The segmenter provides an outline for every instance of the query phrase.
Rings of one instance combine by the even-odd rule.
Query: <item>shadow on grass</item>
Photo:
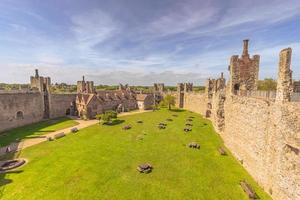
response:
[[[179,109],[172,109],[168,111],[175,112],[185,112],[185,110]]]
[[[110,123],[104,123],[104,125],[108,126],[112,126],[124,123],[125,121],[126,120],[121,120],[117,119],[115,120],[114,120]]]
[[[23,172],[23,170],[15,170],[13,171],[6,172],[4,173],[0,173],[0,199],[2,198],[4,190],[5,190],[5,186],[13,182],[13,180],[6,177],[6,175],[11,174],[18,174]],[[18,157],[20,152],[11,152],[13,153],[6,154],[0,157],[0,161],[9,160],[11,160]]]
[[[44,133],[48,133],[56,131],[57,130],[51,130],[53,129],[47,130],[46,128],[52,125],[52,126],[58,124],[62,124],[66,122],[72,120],[66,117],[62,117],[54,120],[50,120],[38,122],[33,124],[27,125],[9,130],[2,133],[0,133],[0,147],[2,147],[21,140],[25,138],[30,138],[39,137],[39,135],[43,135]]]
[[[47,138],[47,136],[46,136],[40,135],[42,136],[27,136],[22,139],[30,139],[43,138]],[[53,131],[52,130],[52,132],[53,132]]]

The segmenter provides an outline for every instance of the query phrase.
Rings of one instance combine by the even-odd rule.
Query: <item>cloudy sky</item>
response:
[[[155,82],[164,82],[170,85],[180,81],[189,81],[195,84],[202,84],[206,77],[217,77],[223,70],[228,77],[227,69],[230,56],[234,54],[242,54],[242,40],[246,38],[250,39],[250,54],[261,54],[260,78],[271,77],[276,78],[278,65],[278,54],[281,49],[288,47],[293,48],[292,65],[295,79],[300,79],[300,0],[294,0],[153,0],[42,0],[0,0],[0,82],[19,83],[27,83],[35,68],[39,69],[41,75],[51,76],[53,82],[61,82],[74,83],[83,75],[99,84],[110,84],[127,83],[137,85],[149,85]]]

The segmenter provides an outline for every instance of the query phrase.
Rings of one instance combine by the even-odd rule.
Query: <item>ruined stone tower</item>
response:
[[[292,49],[291,48],[287,48],[285,49],[284,49],[280,52],[278,78],[277,83],[276,102],[286,102],[290,101],[291,97],[292,87],[292,72],[290,68],[291,60]]]
[[[82,81],[77,81],[77,93],[86,93],[90,94],[91,93],[95,93],[94,82],[92,81],[85,81],[85,78],[84,75]]]
[[[183,108],[184,104],[184,84],[182,83],[178,83],[177,86],[177,101],[176,101],[178,105],[176,105],[177,107],[182,108]]]
[[[193,83],[184,83],[184,92],[192,92],[193,90]]]
[[[178,83],[177,86],[177,99],[176,104],[177,104],[176,106],[180,108],[184,108],[185,94],[185,93],[192,92],[193,90],[193,83]]]
[[[50,112],[49,97],[51,81],[50,77],[45,77],[39,76],[38,69],[35,69],[35,76],[31,76],[30,79],[30,85],[31,89],[36,90],[37,90],[42,93],[43,97],[44,107],[44,119],[48,119],[50,116]]]
[[[229,67],[230,75],[229,85],[229,89],[232,94],[237,94],[238,91],[244,92],[249,91],[257,90],[257,86],[259,67],[260,56],[258,55],[254,55],[251,59],[248,52],[248,44],[249,40],[244,40],[243,52],[241,58],[237,55],[233,55],[231,58]]]
[[[164,84],[165,83],[154,83],[154,92],[163,93],[165,89]]]
[[[49,91],[51,83],[51,81],[50,77],[45,77],[39,76],[39,74],[38,69],[35,69],[35,76],[31,76],[30,79],[30,85],[31,89],[37,90],[41,92],[48,91]]]

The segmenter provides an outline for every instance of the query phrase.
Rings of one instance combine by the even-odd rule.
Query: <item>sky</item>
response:
[[[0,82],[13,83],[28,83],[30,75],[34,75],[34,69],[38,68],[41,76],[51,76],[53,82],[75,84],[83,75],[97,84],[109,84],[128,83],[132,85],[151,85],[155,82],[163,82],[168,85],[174,85],[179,82],[192,82],[196,85],[203,85],[207,78],[217,78],[222,71],[228,77],[228,68],[230,56],[242,54],[243,39],[249,39],[249,51],[250,55],[259,54],[261,58],[259,78],[277,78],[279,54],[281,49],[289,47],[293,48],[292,59],[293,79],[300,79],[300,0],[294,0],[152,0],[42,0],[0,0]]]

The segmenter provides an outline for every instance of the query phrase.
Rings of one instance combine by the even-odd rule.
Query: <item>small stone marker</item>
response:
[[[190,123],[187,123],[184,125],[189,126],[194,126]]]
[[[200,149],[200,145],[199,144],[195,142],[190,142],[192,143],[188,144],[188,147],[191,148]]]
[[[54,135],[54,139],[59,139],[65,136],[66,136],[64,132],[59,133]]]
[[[137,170],[141,173],[146,173],[146,174],[151,172],[153,168],[151,164],[147,163],[146,164],[142,164],[137,167]]]
[[[185,127],[184,130],[186,132],[192,131],[192,129],[188,127]]]
[[[224,148],[220,147],[218,150],[221,156],[222,155],[226,155],[227,154]]]
[[[161,129],[165,129],[167,127],[163,125],[158,125],[158,128]]]
[[[123,127],[123,130],[127,130],[131,129],[131,126],[129,125],[127,125]]]
[[[167,124],[161,122],[161,123],[158,124],[158,128],[161,129],[165,129],[167,125]]]
[[[6,153],[10,153],[11,152],[11,148],[12,147],[8,146],[5,151]]]
[[[189,122],[193,121],[193,120],[189,118],[185,121],[189,121]]]
[[[248,183],[244,180],[239,182],[241,183],[240,184],[244,191],[248,196],[250,199],[256,199],[257,197],[256,193],[254,191]]]
[[[71,132],[74,133],[78,132],[78,128],[75,127],[71,129]]]

